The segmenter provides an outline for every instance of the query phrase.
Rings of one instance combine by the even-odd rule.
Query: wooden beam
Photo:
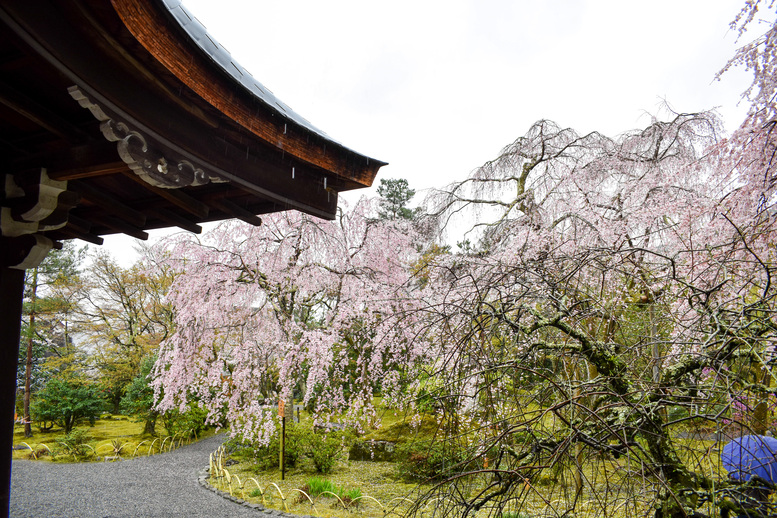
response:
[[[136,228],[143,228],[146,224],[146,216],[142,213],[130,207],[121,201],[114,197],[85,182],[74,182],[69,184],[69,189],[80,193],[82,197],[86,199],[110,213],[120,218]]]
[[[252,203],[244,208],[253,214],[260,216],[264,214],[268,214],[278,212],[285,209],[273,203]]]
[[[156,216],[163,221],[199,235],[202,231],[202,227],[191,221],[169,210],[161,208],[151,208],[148,212]]]
[[[127,165],[122,160],[110,163],[102,164],[96,164],[85,166],[59,170],[49,174],[50,177],[57,180],[74,180],[86,178],[91,178],[115,174],[122,173],[128,169]]]
[[[99,246],[104,244],[104,240],[100,237],[90,233],[81,231],[80,229],[69,224],[61,230],[57,231],[71,238],[75,238],[80,239],[86,242],[94,244]]]
[[[42,128],[56,135],[69,142],[83,141],[87,136],[82,130],[50,110],[4,82],[0,81],[0,103],[33,122]]]
[[[260,226],[263,220],[251,212],[225,198],[215,198],[211,200],[212,205],[229,215],[255,226]]]
[[[17,155],[30,155],[29,151],[25,150],[14,143],[0,137],[0,151],[4,156]]]
[[[101,223],[108,227],[135,238],[143,241],[148,240],[148,234],[144,231],[131,225],[120,219],[112,217],[106,217],[101,220]]]
[[[199,220],[204,220],[208,218],[209,208],[207,204],[203,203],[179,190],[173,189],[165,189],[159,188],[148,183],[128,169],[124,174],[148,190],[167,200],[180,208],[193,215]]]
[[[78,217],[71,214],[68,218],[68,222],[66,228],[85,234],[90,233],[92,225],[89,221],[83,219]]]
[[[100,139],[89,142],[53,151],[26,156],[8,163],[5,168],[6,173],[17,174],[38,171],[42,168],[46,168],[49,178],[60,181],[91,177],[118,172],[113,170],[123,167],[128,169],[120,159],[116,144],[103,139],[95,126],[95,135]]]

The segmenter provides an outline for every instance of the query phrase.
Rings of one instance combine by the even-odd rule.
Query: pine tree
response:
[[[20,348],[24,355],[19,361],[24,361],[24,411],[25,437],[31,437],[30,398],[33,386],[33,372],[35,368],[45,356],[54,354],[57,349],[67,349],[71,340],[67,314],[73,309],[74,301],[65,295],[69,288],[79,283],[79,264],[83,259],[86,250],[76,248],[72,242],[67,242],[61,250],[53,250],[39,266],[27,271],[25,280],[26,286],[24,312],[26,319],[22,336],[25,346]]]
[[[381,179],[377,192],[380,197],[378,214],[380,218],[385,220],[400,219],[414,219],[418,214],[418,210],[408,208],[407,205],[414,196],[416,191],[410,188],[407,179]]]

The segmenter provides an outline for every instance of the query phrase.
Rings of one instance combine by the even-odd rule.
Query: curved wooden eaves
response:
[[[125,25],[141,45],[183,83],[200,97],[238,125],[265,142],[302,161],[327,171],[346,181],[339,190],[347,190],[349,184],[355,183],[354,187],[370,187],[378,171],[385,163],[359,154],[337,143],[300,126],[276,109],[264,103],[227,74],[188,37],[178,23],[155,0],[111,0],[114,8]]]
[[[272,210],[295,209],[329,219],[334,217],[338,192],[343,182],[358,185],[346,178],[337,177],[333,172],[297,158],[286,150],[256,137],[232,121],[199,98],[202,110],[177,101],[170,91],[171,85],[178,84],[183,98],[189,95],[181,84],[164,75],[162,67],[155,61],[151,64],[147,54],[128,32],[124,33],[122,23],[109,3],[52,3],[47,0],[20,0],[0,5],[0,19],[39,56],[55,68],[115,122],[124,124],[132,131],[141,134],[152,148],[166,155],[175,155],[175,161],[187,160],[243,190],[271,203]],[[159,74],[153,82],[144,70]],[[212,112],[203,117],[205,106]],[[135,42],[136,48],[123,46]]]

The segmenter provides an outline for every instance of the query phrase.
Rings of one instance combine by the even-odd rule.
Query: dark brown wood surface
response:
[[[37,176],[44,167],[51,179],[69,181],[69,189],[81,195],[78,204],[70,210],[73,220],[66,227],[42,232],[55,240],[80,237],[96,243],[101,235],[121,232],[142,238],[148,230],[175,225],[191,231],[199,228],[199,223],[234,217],[258,223],[257,215],[294,208],[323,218],[334,218],[338,192],[370,186],[383,162],[361,155],[294,122],[280,108],[266,104],[241,85],[194,44],[162,3],[154,0],[87,1],[11,0],[0,5],[0,144],[5,172],[20,181]],[[149,149],[137,162],[160,163],[176,174],[184,163],[220,181],[174,188],[150,184],[135,173],[119,155],[118,142],[109,142],[101,129],[102,122],[79,101],[99,107],[114,126],[126,125],[128,133],[138,134]],[[130,148],[141,141],[129,136]]]

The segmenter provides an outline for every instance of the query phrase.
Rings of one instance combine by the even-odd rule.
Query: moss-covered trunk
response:
[[[770,397],[768,393],[762,393],[758,395],[758,400],[754,407],[753,414],[753,418],[751,423],[752,433],[760,435],[765,435],[770,425],[768,413],[768,398]],[[756,375],[760,383],[766,388],[770,388],[772,377],[769,368],[763,366]]]
[[[698,488],[698,481],[696,476],[686,468],[679,456],[669,435],[664,427],[663,419],[660,414],[645,424],[643,437],[647,444],[649,452],[655,463],[654,467],[660,480],[666,485],[659,493],[660,504],[656,511],[656,518],[686,518],[691,515],[698,504],[698,498],[695,492]]]
[[[147,417],[144,424],[143,435],[156,435],[155,428],[158,416],[158,413],[152,411]]]

